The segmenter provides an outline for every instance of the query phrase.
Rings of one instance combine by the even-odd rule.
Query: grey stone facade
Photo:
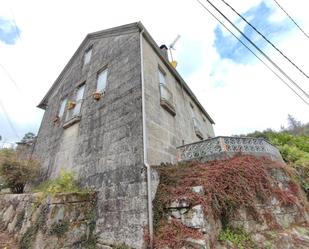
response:
[[[177,147],[186,144],[209,138],[214,137],[213,121],[206,116],[203,112],[184,88],[179,78],[174,75],[170,65],[166,63],[145,38],[143,41],[143,54],[145,82],[145,97],[147,146],[148,162],[153,165],[157,165],[163,162],[176,162],[177,158]],[[160,95],[159,70],[165,73],[166,82],[166,86],[173,96],[173,103],[175,107],[175,115],[173,115],[160,105]],[[195,129],[198,129],[202,137],[198,137]]]
[[[45,112],[35,145],[34,154],[42,163],[47,178],[53,178],[57,176],[62,168],[74,171],[81,180],[84,186],[90,187],[99,192],[98,199],[98,216],[96,232],[102,244],[111,244],[117,242],[124,242],[135,248],[142,248],[144,231],[147,226],[147,199],[146,174],[144,165],[143,150],[147,150],[149,163],[154,164],[176,161],[177,152],[176,147],[182,145],[182,139],[186,143],[198,141],[192,122],[192,115],[187,109],[192,105],[197,118],[201,124],[201,129],[206,138],[214,136],[211,119],[193,95],[187,85],[180,85],[173,69],[168,66],[169,62],[158,54],[158,47],[147,32],[144,33],[143,48],[143,60],[141,61],[140,33],[144,28],[139,22],[87,35],[82,43],[52,87],[39,105]],[[81,84],[86,84],[79,118],[71,120],[72,124],[68,124],[63,118],[56,119],[62,99],[73,100],[77,90]],[[170,89],[174,94],[176,107],[176,115],[172,115],[162,108],[160,101],[158,74],[158,66],[162,67],[167,76]],[[97,74],[103,67],[108,69],[107,83],[104,95],[97,101],[93,99],[92,94],[96,90]],[[142,61],[144,66],[146,128],[147,148],[143,148],[142,82],[141,65]],[[92,54],[90,63],[84,65],[83,55],[92,46]]]

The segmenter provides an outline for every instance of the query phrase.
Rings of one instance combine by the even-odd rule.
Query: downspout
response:
[[[150,248],[153,248],[153,219],[152,204],[151,183],[151,169],[147,159],[147,147],[146,126],[146,122],[145,101],[145,96],[144,75],[144,70],[143,49],[143,38],[144,28],[140,33],[140,45],[141,67],[141,72],[142,94],[142,109],[143,131],[143,150],[144,166],[146,167],[147,173],[147,191],[148,213],[148,226],[150,241]]]

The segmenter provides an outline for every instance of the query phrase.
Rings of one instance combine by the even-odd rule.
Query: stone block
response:
[[[201,229],[205,227],[205,220],[204,211],[202,205],[197,205],[189,209],[189,211],[181,215],[181,222],[188,227],[194,228],[197,229]]]

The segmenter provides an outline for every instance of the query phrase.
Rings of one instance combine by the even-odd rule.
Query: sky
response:
[[[216,135],[230,135],[241,134],[269,128],[277,130],[286,125],[288,113],[304,123],[309,122],[309,107],[298,97],[239,42],[195,0],[155,0],[108,1],[96,0],[81,1],[61,0],[46,1],[32,0],[25,1],[17,0],[0,0],[1,7],[0,12],[0,134],[4,143],[13,143],[21,139],[26,132],[37,133],[44,112],[36,107],[58,76],[81,42],[88,33],[138,21],[142,22],[158,44],[170,44],[179,33],[181,37],[175,46],[174,57],[178,62],[177,69],[216,123],[214,127]],[[226,0],[230,4],[269,39],[306,73],[309,74],[309,63],[308,56],[309,41],[278,7],[273,0]],[[251,39],[298,84],[309,93],[309,80],[299,72],[245,23],[219,0],[211,0],[242,32]],[[281,4],[305,31],[309,32],[309,17],[303,0],[279,0]],[[201,0],[224,24],[230,25],[213,10],[206,0]],[[246,42],[239,33],[233,30],[238,38]]]

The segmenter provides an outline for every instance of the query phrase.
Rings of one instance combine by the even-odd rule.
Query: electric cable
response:
[[[6,118],[10,127],[14,134],[19,140],[20,138],[10,118],[1,100],[0,101],[0,106],[3,111]]]
[[[298,66],[289,58],[278,48],[264,35],[253,25],[244,17],[238,12],[228,3],[224,0],[221,0],[221,2],[222,2],[227,6],[235,13],[245,22],[255,31],[267,42],[277,51],[289,62],[300,72],[307,78],[309,78],[309,76]]]
[[[234,27],[250,44],[256,49],[282,74],[300,91],[309,99],[309,94],[298,85],[294,80],[277,65],[271,58],[267,55],[246,35],[228,18],[209,0],[206,0],[218,13]]]
[[[10,80],[14,85],[19,92],[21,93],[21,91],[17,83],[13,78],[7,69],[0,63],[0,66],[7,75]]]
[[[297,23],[288,13],[278,2],[279,1],[273,0],[278,6],[290,19],[298,28],[309,40],[309,35],[300,27],[301,26],[297,24]]]
[[[239,38],[231,30],[206,7],[200,0],[196,0],[209,14],[213,17],[227,30],[245,47],[261,62],[273,73],[291,90],[306,104],[309,106],[309,102],[308,102],[299,94],[278,74],[268,65],[250,48]]]

